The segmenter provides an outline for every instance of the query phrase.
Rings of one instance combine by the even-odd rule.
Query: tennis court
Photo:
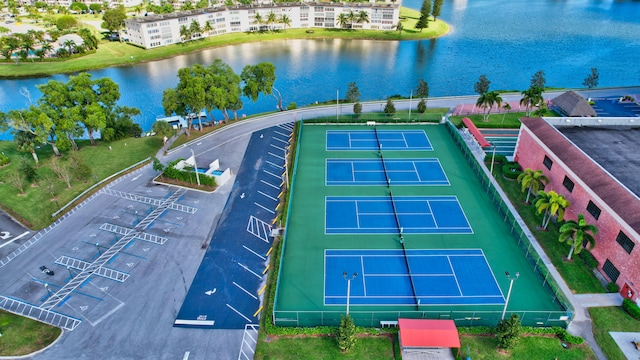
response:
[[[394,159],[384,159],[326,159],[326,186],[354,185],[359,186],[387,185],[387,175],[390,185],[417,185],[446,186],[450,185],[438,158]]]
[[[380,196],[328,196],[325,201],[326,227],[325,234],[424,234],[472,234],[473,231],[456,197],[452,196],[398,196],[390,197]]]
[[[431,151],[433,148],[425,132],[421,130],[376,130],[375,128],[370,130],[327,130],[326,135],[326,148],[328,151],[361,150],[377,150],[381,149],[388,150],[418,150]]]
[[[325,305],[346,305],[347,285],[343,276],[343,270],[350,276],[357,274],[351,281],[350,303],[355,305],[504,305],[504,297],[481,249],[461,249],[407,250],[406,260],[402,250],[352,250],[326,249],[325,254]]]

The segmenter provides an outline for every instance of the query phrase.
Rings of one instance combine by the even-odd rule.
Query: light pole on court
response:
[[[199,186],[201,185],[200,182],[198,170],[196,162],[196,158],[193,149],[190,149],[194,160],[194,168],[196,175],[198,187]]]
[[[490,172],[490,176],[494,177],[493,176],[493,172],[495,157],[496,151],[496,147],[498,147],[494,144],[492,144],[493,146],[493,150],[491,163]]]
[[[510,280],[510,283],[507,295],[501,318],[501,320],[504,320],[508,304],[510,299],[512,288],[514,281],[518,279],[520,274],[517,272],[515,273],[515,277],[510,276],[509,272],[507,270],[505,273],[506,277]]]
[[[410,123],[411,119],[411,115],[412,99],[412,88],[410,92],[409,107],[408,120]]]
[[[350,295],[351,284],[351,280],[355,279],[358,275],[355,271],[351,277],[348,277],[346,272],[347,271],[343,272],[343,276],[347,282],[347,294],[346,311],[346,315],[349,315]]]
[[[336,122],[339,122],[339,89],[337,89],[336,92]]]

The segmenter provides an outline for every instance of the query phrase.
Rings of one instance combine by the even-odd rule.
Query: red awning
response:
[[[437,320],[415,319],[398,319],[400,344],[401,348],[409,347],[414,348],[460,348],[460,341],[456,326],[453,320]]]
[[[484,137],[480,131],[479,131],[475,125],[469,118],[465,117],[462,121],[469,131],[474,137],[481,147],[490,147],[491,145]]]

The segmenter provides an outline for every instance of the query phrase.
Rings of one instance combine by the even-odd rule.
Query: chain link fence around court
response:
[[[466,159],[497,207],[500,214],[504,216],[504,222],[511,225],[510,230],[542,284],[543,288],[548,292],[553,302],[559,305],[564,310],[554,311],[508,311],[506,316],[513,314],[519,314],[523,326],[534,326],[545,327],[554,326],[567,327],[575,311],[535,249],[518,221],[488,176],[457,129],[451,122],[447,121],[445,126]],[[436,311],[421,311],[420,306],[414,311],[351,311],[350,314],[353,318],[356,325],[366,327],[380,327],[401,318],[426,319],[447,319],[454,320],[457,326],[495,326],[501,318],[502,311],[450,311],[446,310]],[[288,311],[278,310],[274,305],[273,318],[273,323],[277,326],[305,327],[310,326],[339,326],[340,316],[344,315],[344,311]],[[304,119],[304,123],[311,122]],[[276,305],[278,297],[276,293]]]
[[[386,124],[392,124],[396,123],[400,124],[415,123],[438,123],[442,121],[444,114],[442,113],[424,113],[412,112],[411,114],[402,112],[404,113],[393,114],[375,113],[351,114],[341,114],[337,116],[330,116],[311,119],[304,119],[304,124],[365,124],[372,121],[377,123]]]

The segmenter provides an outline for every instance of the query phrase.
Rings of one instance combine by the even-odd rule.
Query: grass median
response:
[[[429,27],[421,32],[415,29],[415,24],[419,17],[419,11],[402,7],[400,14],[404,28],[402,32],[397,31],[355,30],[313,28],[309,29],[288,29],[280,31],[244,33],[232,33],[146,50],[129,44],[117,42],[101,42],[98,49],[95,53],[62,61],[52,61],[40,62],[36,60],[16,63],[12,62],[0,62],[0,78],[44,76],[62,73],[70,73],[115,66],[121,66],[169,58],[177,55],[199,51],[205,49],[245,43],[289,39],[328,39],[326,38],[365,40],[414,40],[439,37],[449,32],[449,25],[441,20],[430,22]]]
[[[592,320],[592,327],[595,339],[606,356],[608,360],[625,360],[625,356],[609,333],[610,332],[640,332],[640,321],[634,319],[626,313],[622,307],[597,307],[588,309]]]
[[[19,356],[26,355],[43,348],[55,341],[61,333],[60,329],[40,322],[6,312],[0,310],[0,332],[3,336],[0,336],[0,356]]]

